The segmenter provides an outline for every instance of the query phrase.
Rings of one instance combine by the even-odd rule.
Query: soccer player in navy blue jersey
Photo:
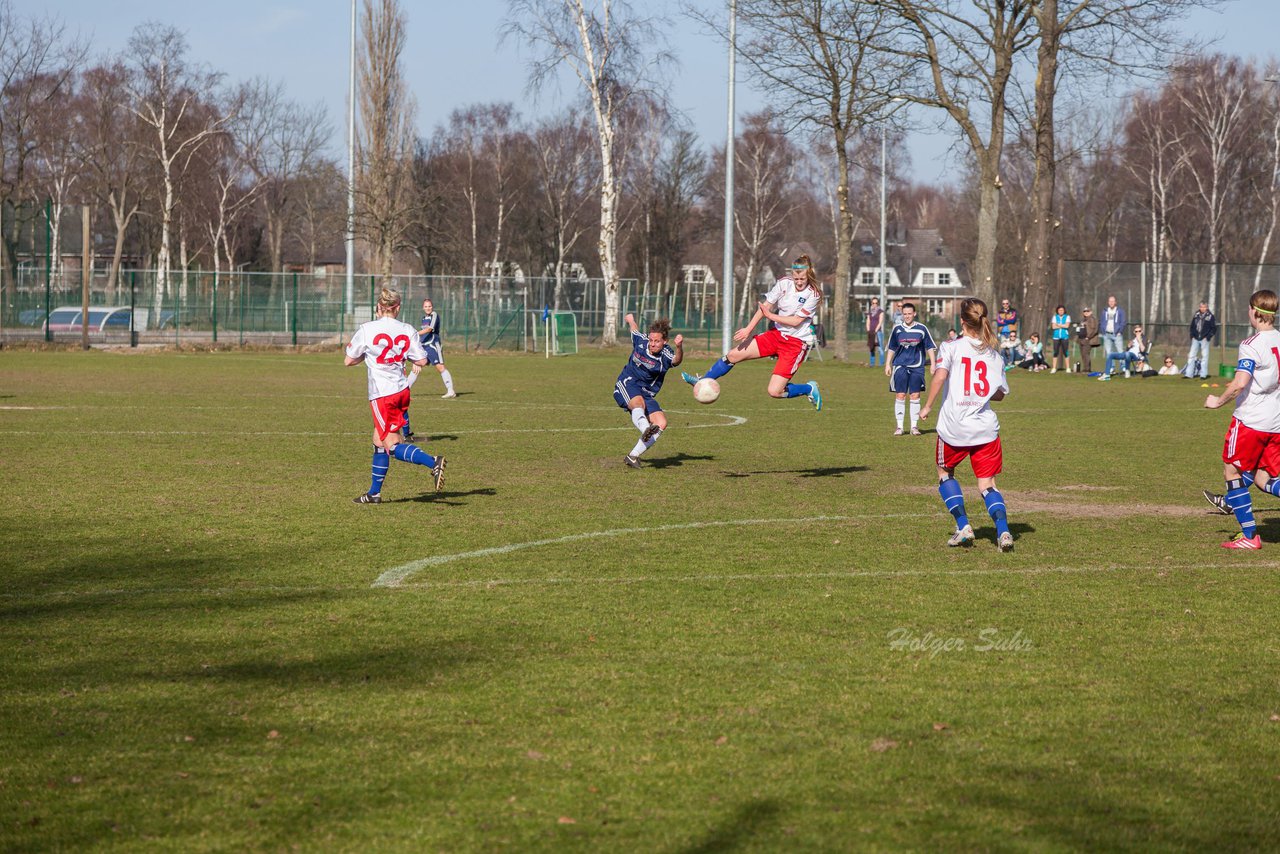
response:
[[[422,306],[423,316],[419,326],[418,337],[427,358],[427,363],[433,365],[440,374],[445,386],[446,392],[441,398],[446,399],[456,398],[451,374],[444,364],[441,334],[441,322],[439,314],[435,312],[432,300],[424,299]],[[414,441],[414,435],[410,427],[406,411],[402,434],[407,441]]]
[[[647,334],[641,333],[633,315],[628,313],[623,319],[631,330],[633,349],[615,384],[614,399],[622,409],[628,410],[632,421],[641,434],[639,441],[623,461],[631,468],[641,468],[639,457],[655,443],[667,426],[666,416],[656,398],[667,372],[683,361],[682,336],[677,334],[669,347],[670,322],[666,319],[658,319],[651,325]]]
[[[904,418],[907,406],[906,401],[909,394],[911,411],[910,430],[912,435],[921,435],[918,426],[920,407],[920,394],[925,388],[925,360],[927,356],[932,371],[936,363],[937,348],[927,327],[915,322],[916,310],[912,303],[904,302],[901,307],[903,318],[893,329],[886,347],[885,374],[890,377],[890,390],[895,393],[895,414],[897,425],[894,435],[902,435]]]

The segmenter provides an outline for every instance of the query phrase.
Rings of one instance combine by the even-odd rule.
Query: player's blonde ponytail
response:
[[[382,288],[377,300],[376,307],[377,313],[381,316],[392,316],[398,313],[401,303],[401,297],[399,293],[391,288]]]
[[[982,300],[975,298],[967,298],[962,301],[960,308],[960,314],[961,324],[964,330],[982,341],[985,347],[994,351],[998,351],[998,343],[988,317],[988,307]]]

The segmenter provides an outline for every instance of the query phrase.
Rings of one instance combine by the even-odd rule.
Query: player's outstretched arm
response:
[[[759,307],[750,320],[747,325],[736,331],[733,336],[733,340],[741,343],[746,341],[759,323],[765,316],[763,312],[763,307],[768,306],[771,310],[776,307],[768,303],[761,303]]]
[[[673,340],[673,344],[675,356],[670,367],[677,367],[683,362],[683,350],[682,346],[683,342],[683,335],[677,334]]]
[[[1236,374],[1220,396],[1208,395],[1203,406],[1209,409],[1216,409],[1235,399],[1248,385],[1252,379],[1252,373],[1245,370],[1237,370]]]
[[[931,412],[934,403],[940,391],[944,386],[947,380],[949,373],[945,367],[937,367],[933,375],[926,401],[919,413],[919,420],[925,420]]]
[[[633,314],[629,313],[624,316],[624,321],[633,334],[638,333],[639,329]]]

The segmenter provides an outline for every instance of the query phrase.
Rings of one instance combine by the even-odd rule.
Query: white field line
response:
[[[676,576],[577,577],[559,576],[535,578],[454,579],[398,584],[392,588],[399,591],[422,591],[446,589],[466,589],[481,590],[509,586],[526,586],[676,584],[842,580],[915,577],[1014,576],[1103,573],[1116,573],[1128,571],[1192,571],[1280,569],[1280,562],[1248,559],[1235,563],[1200,563],[1147,565],[1050,566],[1017,568],[987,568],[944,570],[837,570],[818,572],[786,573],[687,574]],[[154,595],[184,595],[226,597],[238,595],[339,593],[367,592],[371,587],[360,585],[273,585],[205,588],[178,587],[113,588],[31,592],[0,591],[0,600],[31,601],[100,597],[127,598]]]
[[[643,534],[722,527],[758,525],[775,525],[784,520],[772,519],[743,519],[737,520],[702,521],[646,527],[610,529],[577,533],[560,537],[513,543],[464,552],[432,556],[413,561],[384,571],[373,583],[374,587],[399,586],[408,577],[428,567],[465,559],[508,553],[529,548],[594,539],[608,538],[633,534]],[[938,513],[913,513],[908,514],[860,515],[828,515],[789,519],[785,520],[788,525],[818,522],[935,517]]]

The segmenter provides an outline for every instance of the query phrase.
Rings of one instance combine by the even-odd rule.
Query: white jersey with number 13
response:
[[[937,367],[946,369],[948,374],[938,414],[937,435],[950,446],[959,448],[979,446],[995,440],[999,433],[999,421],[990,405],[992,396],[998,391],[1009,392],[1002,359],[998,352],[985,346],[980,340],[966,335],[955,340],[941,343]]]

